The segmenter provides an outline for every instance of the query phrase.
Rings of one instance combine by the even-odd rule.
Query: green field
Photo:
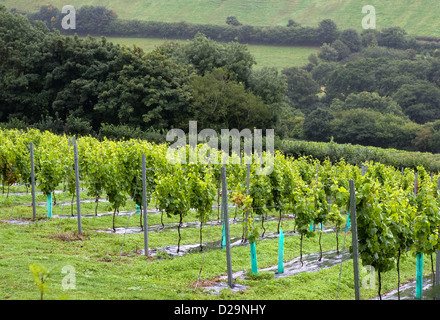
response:
[[[261,46],[263,45],[249,45],[248,47],[250,52],[255,58],[257,63],[255,67],[257,69],[264,67],[276,67],[280,72],[283,68],[295,66],[302,66],[307,64],[309,55],[317,52],[317,48],[301,47]],[[168,40],[145,38],[134,38],[108,37],[109,41],[118,44],[125,45],[129,47],[135,45],[143,49],[147,52],[152,50],[158,46],[164,44]],[[184,42],[181,40],[173,40],[179,42]]]
[[[214,0],[139,0],[135,1],[109,0],[105,1],[89,0],[73,0],[68,3],[77,7],[85,5],[103,5],[116,11],[120,18],[174,22],[184,21],[194,23],[203,23],[224,24],[227,16],[236,16],[242,24],[259,25],[285,25],[290,18],[301,24],[315,26],[323,19],[333,19],[342,28],[354,28],[360,30],[363,16],[361,8],[365,5],[371,5],[375,7],[377,16],[377,29],[393,26],[399,26],[407,30],[408,34],[423,36],[440,36],[440,30],[438,26],[438,18],[440,14],[440,7],[436,0],[392,0],[388,1],[372,0],[366,2],[358,0],[329,0],[325,1],[319,0]],[[18,10],[35,11],[42,5],[48,4],[47,0],[0,0],[0,4],[4,4],[8,8],[17,8]],[[49,2],[59,8],[67,4],[64,0],[53,0]]]

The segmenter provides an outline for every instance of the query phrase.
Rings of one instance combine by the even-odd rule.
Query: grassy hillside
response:
[[[333,19],[341,28],[352,28],[361,29],[361,22],[364,15],[361,10],[364,5],[372,5],[376,8],[378,28],[393,26],[399,26],[405,28],[411,35],[440,36],[440,28],[438,28],[438,18],[440,14],[440,7],[436,0],[371,0],[367,2],[359,0],[239,0],[137,0],[130,1],[114,0],[101,1],[94,0],[72,0],[68,3],[78,7],[85,5],[104,5],[116,11],[120,18],[129,19],[164,21],[183,21],[195,23],[205,23],[224,24],[227,16],[236,16],[243,24],[260,25],[285,25],[290,18],[304,25],[315,25],[320,21],[327,18]],[[0,4],[4,4],[8,8],[16,8],[20,10],[35,11],[41,6],[50,2],[55,6],[60,8],[67,3],[62,0],[36,0],[32,1],[24,0],[0,0]]]
[[[297,47],[268,46],[258,45],[248,45],[249,50],[255,58],[257,63],[255,67],[257,69],[267,66],[268,67],[276,67],[279,71],[287,67],[307,65],[309,55],[317,52],[317,48]],[[108,37],[108,39],[114,43],[124,45],[131,47],[135,44],[146,51],[150,51],[166,42],[164,39],[140,38],[132,38]],[[182,42],[182,40],[174,40],[178,42]]]

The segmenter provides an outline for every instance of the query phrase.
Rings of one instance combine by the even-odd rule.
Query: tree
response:
[[[234,26],[240,26],[242,25],[235,16],[228,16],[226,19],[226,24]]]
[[[23,15],[9,13],[3,6],[0,6],[0,87],[1,121],[7,121],[9,117],[23,120],[27,122],[39,121],[44,115],[48,115],[47,106],[42,108],[46,99],[45,94],[40,94],[42,87],[41,70],[38,69],[44,56],[40,53],[46,44],[46,39],[51,38],[52,35],[46,25],[42,21],[37,21],[33,27]]]
[[[364,47],[374,47],[378,46],[377,35],[377,31],[374,29],[365,29],[367,30],[363,30],[360,35],[363,48]]]
[[[329,77],[332,72],[337,69],[341,67],[337,62],[327,62],[323,61],[314,67],[311,73],[313,80],[317,82],[318,84],[322,86],[326,86]]]
[[[358,93],[353,93],[347,96],[346,100],[343,102],[342,107],[343,110],[359,108],[374,110],[383,113],[390,113],[401,117],[405,116],[400,105],[390,97],[382,97],[378,94],[374,92],[364,92]]]
[[[335,22],[329,19],[325,19],[320,22],[318,26],[318,32],[317,30],[318,38],[321,43],[331,43],[337,39],[338,37],[338,33],[337,26]]]
[[[344,100],[351,93],[356,93],[364,91],[373,92],[378,89],[377,78],[378,69],[389,62],[385,59],[374,59],[368,58],[347,63],[344,67],[337,68],[329,75],[326,87],[326,99],[331,102],[335,97]]]
[[[70,115],[66,120],[66,133],[68,133],[72,135],[81,135],[83,136],[88,135],[92,133],[92,129],[91,122],[81,118]]]
[[[331,48],[335,49],[338,54],[338,59],[339,61],[344,59],[348,57],[351,53],[351,51],[349,47],[343,42],[341,40],[337,39],[332,43]]]
[[[428,151],[434,153],[440,153],[440,121],[438,120],[434,122],[433,121],[432,126],[434,132],[430,138],[428,142],[429,147]]]
[[[211,71],[216,68],[223,68],[228,71],[230,78],[237,81],[246,82],[251,72],[251,68],[255,64],[255,60],[248,50],[247,46],[236,42],[224,43],[220,43],[210,39],[199,32],[193,40],[181,46],[176,46],[171,50],[169,54],[177,63],[189,65],[193,68],[197,74],[202,76],[206,73]]]
[[[29,14],[29,20],[32,21],[39,20],[44,22],[47,26],[49,28],[52,30],[61,27],[61,11],[52,5],[43,5],[42,7],[41,5],[39,12],[33,14]]]
[[[406,34],[406,31],[399,27],[390,27],[388,28],[383,28],[377,35],[377,41],[380,46],[384,46],[393,48],[404,49],[407,47],[405,38]]]
[[[318,57],[323,60],[329,62],[335,62],[339,60],[339,52],[334,48],[330,45],[326,43],[325,43],[321,46],[320,51],[318,54]]]
[[[426,126],[426,125],[419,128],[416,133],[416,137],[414,140],[414,144],[418,151],[423,152],[431,152],[430,147],[430,141],[432,140],[435,133],[434,128],[433,130],[432,126]]]
[[[342,31],[338,39],[342,41],[351,51],[352,52],[356,52],[360,51],[362,46],[361,39],[357,31],[353,29],[347,29]]]
[[[295,27],[300,26],[299,24],[292,19],[289,19],[287,25],[287,27]]]
[[[296,67],[282,69],[282,73],[287,76],[287,95],[290,100],[291,105],[303,111],[304,113],[308,113],[312,105],[318,101],[317,94],[321,91],[320,87],[312,78],[310,73],[300,68]]]
[[[334,117],[328,109],[318,108],[309,114],[305,116],[304,121],[303,128],[305,137],[309,140],[316,141],[330,141],[331,135],[331,126],[330,124]]]
[[[126,49],[122,49],[126,51],[116,58],[115,63],[120,63],[125,60],[121,70],[100,86],[99,102],[95,105],[96,116],[108,123],[119,124],[117,123],[129,124],[133,126],[139,126],[144,129],[152,127],[156,129],[167,128],[174,126],[180,126],[188,122],[188,103],[190,95],[186,85],[189,78],[188,70],[155,51],[145,54],[140,50],[133,51]]]
[[[287,77],[275,68],[265,67],[259,70],[253,70],[249,78],[247,89],[257,96],[261,97],[262,100],[268,107],[272,111],[275,125],[276,122],[276,129],[282,118],[280,114],[284,108],[289,108],[289,100],[286,94],[287,92]]]
[[[408,149],[412,147],[412,140],[415,136],[417,125],[401,117],[396,116],[392,114],[383,114],[377,111],[366,109],[357,108],[341,111],[333,111],[334,118],[331,123],[331,131],[336,142],[343,143],[359,144],[368,146],[383,147],[402,149]]]
[[[72,31],[75,32],[85,34],[104,34],[108,32],[108,28],[111,22],[117,19],[117,14],[112,10],[108,9],[104,6],[92,6],[86,5],[79,8],[76,15],[77,19],[77,29]]]
[[[269,128],[274,124],[275,118],[275,113],[265,104],[261,98],[246,90],[243,84],[228,79],[226,71],[220,67],[202,76],[197,75],[192,78],[189,85],[191,91],[192,99],[189,108],[190,113],[189,118],[197,120],[200,127],[216,129],[235,128],[241,130],[247,128]]]
[[[278,104],[287,103],[286,99],[287,85],[287,78],[285,74],[280,72],[275,68],[268,67],[264,67],[261,69],[252,71],[249,78],[247,88],[251,90],[254,94],[261,97],[266,104],[271,105]]]
[[[405,114],[407,114],[411,119],[417,123],[424,123],[440,119],[440,89],[431,83],[424,83],[420,82],[415,84],[405,84],[401,86],[393,96],[393,99],[400,104]]]
[[[284,139],[289,138],[304,139],[303,131],[304,115],[300,110],[292,108],[291,106],[286,106],[281,108],[280,114],[276,128],[275,134],[279,136]]]

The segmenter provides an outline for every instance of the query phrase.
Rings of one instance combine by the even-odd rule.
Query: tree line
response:
[[[76,15],[77,21],[75,30],[65,30],[60,26],[63,15],[60,10],[52,5],[45,5],[40,7],[39,12],[26,14],[30,21],[44,21],[50,29],[59,31],[67,35],[79,34],[84,35],[130,37],[188,39],[194,38],[199,32],[212,39],[219,41],[237,41],[243,43],[249,43],[273,45],[311,45],[318,46],[325,42],[334,40],[337,30],[336,24],[330,20],[325,20],[316,27],[305,27],[291,21],[285,26],[260,26],[242,25],[234,15],[226,18],[225,25],[203,24],[195,24],[184,22],[173,22],[128,20],[120,19],[116,12],[103,6],[84,6],[78,9]]]
[[[49,9],[45,5],[38,14],[43,21],[7,11],[4,7],[0,8],[0,118],[3,127],[23,128],[29,126],[58,133],[78,134],[114,138],[146,138],[157,142],[164,141],[164,133],[171,128],[187,129],[189,120],[197,120],[200,127],[219,129],[224,128],[275,128],[279,139],[293,139],[347,143],[415,151],[440,152],[440,100],[439,45],[434,42],[420,43],[399,28],[386,28],[382,30],[338,30],[331,20],[320,22],[322,44],[320,50],[309,57],[309,63],[302,67],[292,67],[279,71],[273,68],[255,68],[255,60],[248,50],[247,46],[236,41],[222,42],[200,33],[185,43],[169,42],[148,53],[136,47],[129,48],[113,44],[104,37],[99,38],[62,35],[53,25],[60,16],[56,8],[52,7],[44,20],[41,15]],[[82,19],[80,10],[97,10],[89,22],[104,25],[117,20],[117,15],[104,7],[83,7],[78,10],[78,19]],[[230,17],[228,27],[242,27],[240,23]],[[289,21],[289,29],[298,26],[293,21]],[[96,18],[100,12],[106,22]]]
[[[388,28],[379,33],[373,30],[367,30],[360,34],[345,29],[339,38],[330,44],[324,44],[318,54],[309,58],[310,63],[303,69],[304,76],[309,77],[308,94],[316,103],[305,103],[299,108],[304,112],[303,134],[304,138],[317,141],[330,141],[331,136],[338,143],[355,143],[363,145],[439,153],[440,149],[440,122],[439,51],[435,44],[420,44],[412,45],[414,39],[405,38],[405,32],[396,28]],[[315,93],[322,94],[320,99],[315,98]],[[384,44],[384,34],[388,34],[386,44]]]
[[[9,123],[3,126],[32,126],[42,129],[50,128],[54,132],[67,132],[77,134],[103,134],[116,135],[121,132],[142,136],[149,132],[152,137],[159,136],[161,131],[173,128],[187,129],[190,119],[197,119],[201,126],[209,128],[273,128],[277,120],[277,110],[285,101],[282,88],[276,92],[265,86],[284,86],[281,76],[275,69],[273,74],[281,79],[276,83],[265,83],[264,74],[251,68],[256,63],[246,46],[236,42],[218,43],[199,33],[191,42],[181,44],[171,43],[147,53],[139,48],[128,48],[108,42],[105,38],[70,36],[61,35],[59,31],[51,31],[44,22],[36,21],[32,26],[24,16],[7,12],[4,7],[0,11],[0,100],[1,106],[0,121]]]

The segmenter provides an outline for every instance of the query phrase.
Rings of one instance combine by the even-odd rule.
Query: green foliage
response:
[[[214,184],[212,183],[213,179],[212,173],[206,170],[204,166],[200,164],[193,164],[189,166],[187,174],[188,178],[188,195],[190,207],[196,210],[198,218],[200,222],[200,246],[202,249],[202,226],[208,221],[213,210],[212,205],[213,207],[216,191]]]
[[[265,214],[266,208],[266,204],[271,202],[271,198],[272,198],[270,181],[268,175],[257,175],[253,174],[250,180],[249,196],[252,198],[252,203],[253,213],[262,216]]]
[[[331,133],[335,140],[341,143],[351,143],[379,147],[393,147],[397,149],[411,149],[411,142],[403,139],[410,137],[414,137],[417,127],[412,123],[400,117],[390,114],[385,114],[369,109],[363,109],[357,108],[333,113],[334,119],[331,124]]]
[[[373,46],[368,47],[364,47],[361,53],[363,57],[368,58],[379,58],[383,57],[392,60],[403,60],[407,59],[412,60],[416,60],[415,53],[415,51],[411,50],[404,50],[396,49],[385,47]]]
[[[199,126],[205,128],[219,129],[226,128],[235,128],[239,130],[247,128],[260,127],[267,128],[274,124],[274,116],[269,106],[264,103],[260,97],[246,90],[243,84],[228,79],[227,75],[224,69],[216,69],[202,76],[194,76],[190,84],[192,96],[192,102],[189,108],[189,112],[192,119],[197,119]]]
[[[48,279],[53,271],[58,267],[56,266],[49,269],[44,266],[44,265],[37,263],[33,263],[33,264],[29,266],[30,271],[31,271],[35,281],[35,283],[40,293],[40,300],[43,300],[44,296],[44,292],[45,293],[49,292],[47,283]]]
[[[180,250],[180,243],[181,237],[180,232],[180,228],[183,218],[187,213],[190,208],[190,185],[188,182],[189,177],[185,175],[182,167],[176,165],[171,168],[170,174],[157,177],[155,180],[156,186],[156,191],[158,206],[160,210],[164,210],[169,217],[174,215],[180,217],[179,228],[178,253]],[[201,212],[205,212],[203,209]]]
[[[88,5],[80,7],[77,11],[76,15],[77,21],[76,23],[77,27],[76,32],[84,34],[100,34],[108,32],[111,25],[111,22],[117,19],[117,14],[112,10],[108,9],[104,6],[91,6]]]
[[[435,190],[429,176],[424,168],[420,167],[419,166],[418,171],[417,183],[414,188],[415,190],[416,196],[412,203],[417,209],[413,223],[414,227],[414,236],[415,238],[414,245],[411,249],[415,254],[422,253],[429,255],[435,252],[440,247],[439,240],[439,233],[440,215],[437,206],[437,199],[438,195],[437,190]]]
[[[362,46],[366,48],[370,47],[374,47],[378,46],[377,38],[376,33],[377,35],[377,31],[374,29],[365,29],[367,30],[363,30],[360,35],[362,43]]]
[[[320,40],[324,43],[331,43],[335,40],[337,39],[339,33],[338,32],[337,27],[335,22],[330,19],[325,19],[320,22],[318,26],[318,36]]]
[[[92,129],[91,122],[81,118],[70,115],[66,120],[66,131],[73,135],[79,135],[84,136],[88,135],[92,133]]]
[[[411,84],[429,80],[430,66],[432,62],[425,60],[398,60],[382,58],[366,58],[356,60],[348,63],[344,66],[341,66],[331,73],[326,84],[327,99],[332,100],[336,98],[343,100],[351,93],[359,93],[364,91],[375,92],[382,96],[390,96],[404,84]]]
[[[310,112],[311,106],[318,101],[317,95],[320,91],[320,87],[312,78],[310,74],[306,71],[300,68],[292,67],[292,68],[283,69],[282,73],[286,76],[287,80],[287,96],[290,100],[290,104],[306,113]]]
[[[379,45],[384,46],[395,48],[405,49],[407,46],[407,42],[405,38],[406,32],[406,31],[399,27],[388,27],[390,28],[385,28],[378,33],[376,37],[377,37],[377,41]]]
[[[226,24],[236,26],[240,26],[242,25],[235,16],[228,16],[226,19]]]
[[[440,149],[440,137],[439,126],[440,122],[438,119],[437,121],[428,123],[423,125],[417,132],[414,141],[415,147],[419,150],[423,152],[428,152],[439,153]]]
[[[276,133],[282,138],[303,138],[327,141],[332,135],[336,142],[434,152],[438,152],[440,131],[432,122],[438,120],[439,90],[438,62],[435,44],[418,45],[399,28],[365,31],[360,34],[352,29],[338,31],[333,20],[323,20],[316,29],[292,23],[275,27],[194,25],[186,23],[171,23],[126,21],[118,19],[114,12],[104,7],[85,6],[77,11],[84,33],[93,30],[106,34],[115,30],[122,33],[157,34],[166,37],[177,33],[179,37],[195,39],[180,44],[170,43],[148,53],[135,46],[131,49],[112,44],[104,38],[98,39],[61,36],[62,31],[49,32],[58,25],[61,15],[54,6],[44,5],[34,17],[44,20],[31,25],[24,18],[3,9],[0,13],[0,99],[2,106],[0,121],[7,127],[31,127],[52,132],[124,139],[137,138],[164,143],[163,130],[177,127],[187,129],[188,119],[196,119],[206,128],[276,128]],[[258,42],[294,45],[301,43],[324,44],[319,56],[312,56],[305,68],[286,68],[280,73],[272,68],[255,69],[255,60],[243,43]],[[324,121],[318,126],[319,119],[309,114],[318,108],[329,110],[334,121]]]
[[[29,14],[29,20],[31,21],[38,20],[42,21],[46,24],[48,28],[52,29],[56,29],[57,25],[61,24],[61,11],[57,8],[51,5],[43,5],[42,7],[41,5],[39,12],[34,14]]]
[[[326,85],[326,84],[331,73],[339,67],[339,64],[336,62],[321,62],[315,66],[311,71],[311,75],[314,81],[315,80],[319,85],[323,86]]]
[[[347,46],[344,42],[339,39],[337,39],[331,44],[331,48],[335,49],[336,50],[338,54],[338,58],[337,59],[338,61],[342,60],[346,58],[351,54],[351,50],[349,46]],[[321,56],[322,59],[331,61],[331,59],[326,59],[322,57]]]
[[[394,239],[390,229],[384,222],[386,218],[379,202],[380,196],[380,185],[376,182],[367,177],[362,177],[359,183],[360,186],[356,188],[356,200],[357,222],[358,229],[359,251],[360,256],[364,265],[371,265],[379,272],[386,272],[392,269],[394,265],[394,258],[395,250]]]
[[[357,145],[349,143],[345,144],[339,143],[332,141],[330,143],[303,141],[290,141],[284,140],[279,144],[279,149],[287,155],[296,157],[311,156],[322,161],[328,158],[331,162],[336,162],[343,159],[348,163],[355,165],[361,165],[366,161],[372,161],[381,163],[392,166],[396,168],[411,168],[415,169],[419,165],[432,172],[440,170],[440,160],[437,155],[433,155],[429,153],[413,152],[408,152],[390,148],[386,149]]]
[[[418,83],[416,84],[404,84],[397,90],[393,96],[393,98],[402,108],[405,113],[416,123],[424,123],[434,121],[440,119],[439,115],[440,97],[440,89],[432,83]]]
[[[298,26],[300,25],[293,20],[294,19],[289,19],[287,25],[287,27],[293,27]]]
[[[351,52],[356,52],[360,51],[362,45],[360,36],[359,35],[357,31],[353,29],[348,29],[341,31],[340,35],[338,39],[342,42],[349,48]]]
[[[346,97],[345,101],[337,105],[343,110],[354,109],[359,108],[372,110],[377,111],[383,114],[392,114],[397,116],[404,117],[405,116],[400,105],[390,97],[383,97],[375,92],[361,92],[359,93],[353,93]],[[332,104],[336,104],[338,101],[334,100]]]
[[[309,140],[316,141],[330,141],[331,135],[332,134],[330,122],[335,118],[330,111],[326,109],[318,108],[306,116],[304,120],[303,129],[305,137]]]
[[[341,54],[337,49],[338,47],[335,48],[330,45],[326,43],[324,43],[321,47],[318,56],[321,59],[328,62],[335,62],[339,60],[341,56]]]
[[[246,236],[251,243],[257,241],[259,234],[254,218],[259,214],[263,224],[265,214],[273,208],[295,215],[296,231],[301,235],[300,252],[301,258],[304,239],[316,235],[310,228],[310,223],[334,223],[338,231],[342,229],[344,221],[342,214],[348,210],[349,194],[347,190],[349,179],[354,179],[356,184],[356,207],[358,226],[359,252],[364,265],[372,265],[380,273],[391,271],[409,252],[431,254],[439,249],[439,204],[438,175],[430,176],[428,171],[417,165],[417,184],[414,185],[416,171],[407,169],[402,172],[392,166],[371,162],[361,162],[369,168],[361,177],[360,168],[349,164],[350,160],[331,163],[329,159],[316,160],[312,158],[290,158],[278,152],[274,156],[274,171],[269,175],[257,175],[258,163],[251,164],[249,196],[244,197],[245,166],[229,165],[227,171],[230,190],[234,190],[233,199],[243,212],[250,212]],[[105,140],[101,142],[90,137],[80,137],[78,140],[81,178],[92,195],[101,190],[106,194],[112,207],[117,209],[123,205],[128,196],[133,196],[136,204],[140,203],[140,179],[141,155],[146,154],[147,167],[151,169],[147,176],[148,195],[156,194],[159,208],[166,211],[168,217],[179,217],[179,247],[181,238],[180,229],[183,218],[189,214],[190,207],[198,210],[196,214],[202,225],[212,209],[220,165],[207,166],[203,164],[172,164],[167,157],[167,145],[154,145],[140,140],[118,141]],[[19,179],[28,179],[28,173],[25,169],[28,156],[28,145],[31,140],[35,143],[37,169],[37,179],[45,192],[50,191],[55,178],[60,174],[71,180],[72,152],[67,142],[68,136],[59,137],[48,132],[7,130],[0,131],[2,164],[14,164]],[[34,266],[32,270],[38,277],[37,284],[42,295],[46,290],[47,270]],[[350,153],[358,156],[362,153],[362,149],[355,149]],[[404,156],[389,153],[390,157],[397,158]],[[331,142],[331,147],[337,152],[337,145]],[[58,161],[53,157],[53,153],[58,154]]]
[[[265,103],[275,109],[275,105],[283,106],[289,103],[286,96],[287,85],[287,78],[284,72],[280,72],[275,68],[264,67],[259,70],[252,70],[252,71],[247,82],[247,86],[255,95],[260,96]]]
[[[252,66],[256,63],[254,57],[249,53],[248,48],[244,45],[236,42],[220,43],[213,40],[201,33],[197,33],[194,37],[193,40],[182,45],[175,45],[170,55],[176,60],[182,64],[189,65],[193,68],[198,75],[203,75],[217,68],[224,68],[231,79],[240,82],[246,82],[250,74]]]

